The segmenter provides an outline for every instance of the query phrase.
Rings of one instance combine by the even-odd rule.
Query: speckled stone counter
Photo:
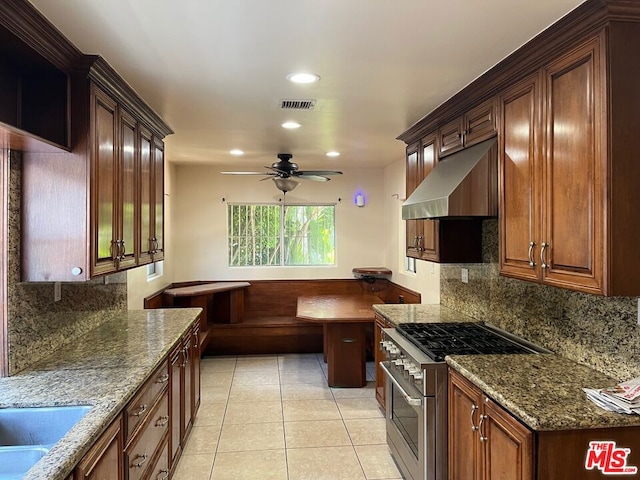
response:
[[[446,357],[447,363],[533,430],[540,431],[635,426],[640,426],[640,416],[611,413],[598,407],[585,397],[582,387],[600,388],[617,384],[616,380],[592,369],[555,354],[526,355],[454,355]]]
[[[395,325],[402,323],[426,323],[449,322],[477,322],[478,320],[438,304],[382,304],[378,305],[373,305],[374,311],[383,316],[386,320]]]
[[[103,431],[112,421],[176,343],[200,313],[200,308],[129,311],[91,331],[78,341],[59,350],[33,367],[12,377],[0,378],[0,408],[14,407],[72,405],[89,405],[93,407],[28,473],[23,480],[64,480]]]

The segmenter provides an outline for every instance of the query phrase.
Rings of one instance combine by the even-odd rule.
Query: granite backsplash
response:
[[[441,304],[514,333],[570,359],[622,380],[640,375],[640,328],[637,324],[637,297],[617,297],[607,298],[499,276],[498,247],[498,222],[494,219],[483,221],[483,264],[444,264],[440,266]],[[469,283],[461,283],[461,267],[469,268]]]
[[[22,160],[19,152],[11,152],[10,161],[9,183],[8,252],[8,337],[9,374],[13,375],[39,361],[64,345],[78,340],[83,334],[107,321],[116,314],[127,309],[127,296],[126,273],[116,275],[88,282],[61,284],[61,301],[54,302],[54,283],[21,283],[20,278],[21,184],[21,170]]]

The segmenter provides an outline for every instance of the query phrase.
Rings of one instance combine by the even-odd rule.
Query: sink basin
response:
[[[13,447],[0,447],[0,480],[21,480],[29,469],[48,452],[48,448],[32,446],[15,446]]]
[[[91,408],[90,406],[61,406],[59,407],[46,407],[12,408],[0,409],[0,450],[3,446],[34,445],[49,448],[64,436]],[[0,465],[7,464],[0,461]]]

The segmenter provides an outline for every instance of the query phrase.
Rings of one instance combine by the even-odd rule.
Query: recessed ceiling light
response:
[[[298,123],[294,121],[288,121],[284,123],[281,126],[286,129],[296,129],[302,126]]]
[[[244,151],[243,151],[239,149],[231,149],[229,153],[235,156],[239,156],[244,154]]]
[[[314,83],[320,80],[320,76],[316,74],[308,73],[290,73],[286,78],[290,81],[294,83],[306,84],[310,83]]]
[[[326,153],[326,156],[331,157],[337,157],[341,154],[339,152],[335,151],[330,151]]]

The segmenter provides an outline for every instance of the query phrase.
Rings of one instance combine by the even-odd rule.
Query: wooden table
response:
[[[384,303],[379,297],[369,294],[360,295],[332,295],[304,296],[298,297],[297,308],[297,317],[303,320],[324,324],[324,349],[328,366],[328,383],[330,387],[362,387],[366,385],[366,347],[365,330],[367,324],[371,324],[376,320],[372,305]]]

